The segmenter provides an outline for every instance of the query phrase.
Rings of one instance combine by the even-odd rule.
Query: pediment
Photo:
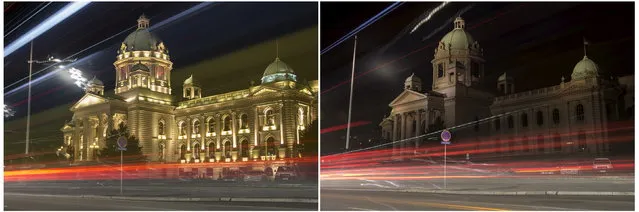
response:
[[[260,88],[256,91],[255,92],[253,95],[261,95],[273,93],[277,93],[278,91],[272,88],[266,87],[262,87]]]
[[[390,103],[389,106],[393,107],[394,106],[412,102],[421,100],[426,99],[428,97],[424,94],[420,93],[410,90],[404,90],[404,92],[403,92]]]
[[[71,111],[73,111],[77,110],[81,108],[87,107],[95,105],[103,104],[108,102],[108,100],[103,97],[94,94],[88,93],[71,107]]]

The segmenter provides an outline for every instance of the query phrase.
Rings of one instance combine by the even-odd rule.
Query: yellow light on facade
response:
[[[144,54],[145,57],[149,57],[150,56],[150,52],[149,51],[145,51]]]

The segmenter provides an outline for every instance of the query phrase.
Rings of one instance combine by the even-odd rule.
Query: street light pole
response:
[[[347,126],[346,145],[345,150],[347,150],[347,152],[349,148],[350,132],[350,126],[351,118],[352,106],[353,86],[354,80],[355,64],[356,54],[357,40],[357,36],[356,34],[355,38],[353,54],[353,59],[352,68],[351,79],[349,101],[349,106],[348,117]]]
[[[33,53],[33,41],[31,41],[30,48],[29,70],[28,93],[28,97],[27,99],[28,101],[27,118],[26,139],[25,156],[28,156],[29,152],[29,145],[30,137],[29,139],[30,133],[30,122],[31,102],[31,87],[32,73]]]

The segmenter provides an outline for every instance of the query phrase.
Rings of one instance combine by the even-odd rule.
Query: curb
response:
[[[205,197],[201,198],[195,197],[187,198],[189,197],[144,197],[122,196],[112,196],[90,195],[62,195],[40,194],[14,193],[4,193],[11,195],[30,196],[35,197],[63,197],[76,198],[99,199],[127,200],[150,201],[163,201],[186,202],[260,202],[283,203],[318,203],[318,199],[290,198],[251,198],[229,197]]]
[[[446,194],[453,194],[476,195],[484,195],[507,196],[572,196],[634,196],[634,192],[615,192],[609,191],[605,192],[595,191],[458,191],[436,190],[393,190],[371,189],[354,189],[322,188],[322,190],[350,191],[359,191],[394,192],[421,193]]]

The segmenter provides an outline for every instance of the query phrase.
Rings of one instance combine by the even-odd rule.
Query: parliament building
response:
[[[422,136],[428,132],[439,130],[428,128],[442,122],[444,127],[453,130],[453,144],[464,143],[468,152],[476,152],[501,156],[537,155],[542,154],[580,154],[603,155],[610,152],[611,142],[610,123],[632,117],[634,108],[634,75],[621,77],[613,76],[603,70],[584,52],[583,58],[575,58],[576,63],[569,80],[564,77],[557,79],[557,85],[519,92],[515,88],[515,79],[507,73],[500,74],[496,84],[487,85],[485,76],[483,50],[480,45],[465,29],[465,21],[459,17],[454,22],[454,29],[445,35],[439,42],[432,60],[432,89],[426,90],[422,84],[422,80],[413,74],[405,80],[404,89],[389,105],[391,112],[380,123],[383,138],[393,142],[393,152],[395,156],[413,153],[427,142],[440,146],[439,140],[428,140]]]
[[[104,84],[96,78],[89,80],[86,86],[86,94],[69,109],[73,112],[72,121],[65,123],[62,129],[64,136],[64,147],[72,149],[74,162],[97,160],[98,149],[104,148],[107,132],[120,126],[126,126],[132,135],[139,139],[142,151],[151,161],[178,163],[230,163],[244,161],[279,161],[283,159],[301,157],[301,153],[296,150],[301,141],[300,135],[317,117],[318,80],[307,82],[300,81],[291,67],[278,58],[266,66],[260,85],[253,85],[245,89],[207,96],[202,93],[202,86],[207,86],[205,82],[199,82],[193,75],[186,79],[170,79],[173,67],[167,46],[149,30],[149,20],[142,15],[138,20],[138,27],[122,43],[114,63],[116,79],[115,96],[109,97],[104,95]],[[174,91],[170,82],[183,81],[183,90]],[[182,101],[172,101],[175,91],[182,97]]]

